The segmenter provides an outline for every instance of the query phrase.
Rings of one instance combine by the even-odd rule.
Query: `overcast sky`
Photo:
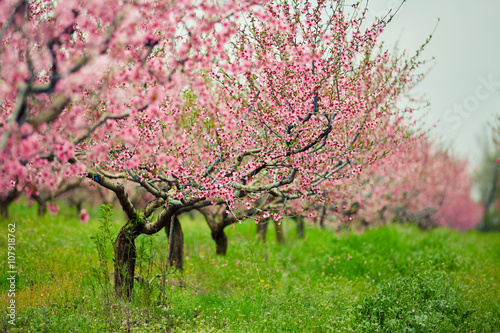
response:
[[[424,58],[436,57],[432,68],[425,80],[414,90],[417,96],[424,95],[426,99],[432,103],[426,119],[427,124],[437,123],[437,128],[431,130],[430,135],[437,137],[458,156],[470,158],[471,166],[480,161],[483,151],[482,144],[491,132],[490,125],[500,114],[500,0],[480,0],[476,1],[456,0],[408,0],[401,8],[395,18],[388,26],[381,38],[390,45],[394,45],[397,40],[401,48],[414,51],[420,46],[434,29],[438,18],[441,18],[432,40],[423,54]],[[390,8],[397,8],[401,1],[389,0],[371,0],[369,6],[371,15],[383,16]]]

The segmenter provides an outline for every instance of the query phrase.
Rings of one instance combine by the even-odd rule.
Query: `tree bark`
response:
[[[8,208],[10,204],[14,201],[20,196],[20,192],[14,187],[13,189],[10,189],[6,196],[4,196],[0,197],[0,217],[6,219],[8,219]]]
[[[227,251],[228,244],[228,240],[223,228],[220,228],[212,230],[211,235],[216,244],[216,253],[219,255],[226,255]]]
[[[0,200],[0,217],[3,219],[8,219],[8,207],[11,202],[11,201],[4,200]]]
[[[37,200],[38,204],[38,212],[37,210],[38,217],[42,217],[46,215],[47,209],[47,202],[43,200]]]
[[[79,218],[82,208],[82,204],[81,202],[77,202],[75,205],[77,211],[76,214]]]
[[[273,220],[275,228],[276,234],[276,238],[278,243],[282,244],[286,243],[285,242],[283,234],[282,225],[279,221]]]
[[[37,202],[38,206],[38,208],[37,213],[38,217],[44,217],[47,211],[47,198],[48,196],[43,193],[39,193],[41,194],[32,194],[31,197],[33,199]]]
[[[169,241],[167,263],[167,267],[173,267],[182,271],[183,267],[183,234],[180,223],[176,214],[171,219],[167,224],[165,228]]]
[[[384,207],[381,208],[383,209],[378,210],[378,216],[382,224],[385,224],[386,220],[385,222],[385,212],[387,208],[385,205]]]
[[[223,213],[219,214],[219,209],[214,210],[214,207],[205,207],[198,210],[204,217],[211,231],[211,236],[216,244],[216,254],[220,255],[224,255],[227,253],[228,241],[227,237],[224,231],[226,224],[224,223],[228,221],[224,219]],[[219,218],[219,221],[216,219]]]
[[[302,216],[298,216],[295,218],[297,225],[297,233],[299,238],[302,239],[305,237],[304,230],[304,219]]]
[[[320,219],[319,223],[321,228],[324,229],[325,227],[326,211],[326,204],[322,206],[322,210]]]
[[[268,218],[261,220],[257,225],[257,231],[256,238],[262,240],[263,243],[267,242],[266,241],[266,235],[268,226],[269,218]]]
[[[484,204],[484,211],[482,219],[478,226],[479,230],[485,231],[489,231],[492,227],[489,222],[489,213],[494,202],[495,201],[496,193],[498,186],[498,181],[500,170],[500,166],[495,162],[491,162],[494,163],[494,172],[492,181],[489,193],[485,203]]]
[[[130,300],[133,288],[136,259],[136,253],[135,240],[140,233],[135,221],[129,220],[125,226],[120,231],[115,242],[115,253],[114,276],[115,293],[120,298]]]

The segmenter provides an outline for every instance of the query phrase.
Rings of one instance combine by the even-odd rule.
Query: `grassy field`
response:
[[[35,217],[35,209],[18,204],[11,207],[11,221],[1,220],[0,255],[0,300],[3,312],[8,304],[7,243],[7,223],[16,223],[16,262],[19,274],[16,281],[16,320],[14,326],[7,322],[8,318],[3,314],[0,329],[4,332],[84,332],[491,332],[500,331],[500,234],[480,234],[475,231],[464,233],[443,229],[423,232],[412,226],[391,225],[359,234],[336,234],[327,230],[308,229],[304,240],[297,238],[292,221],[284,222],[286,245],[277,244],[272,226],[265,245],[255,240],[255,225],[247,223],[228,228],[230,242],[227,257],[215,256],[215,245],[203,220],[181,217],[185,240],[185,269],[183,273],[165,270],[167,241],[163,232],[153,236],[141,236],[137,243],[140,256],[136,273],[142,277],[135,285],[133,299],[130,303],[114,299],[110,282],[112,264],[111,241],[99,242],[106,247],[107,265],[100,265],[97,248],[91,237],[97,234],[100,226],[97,209],[91,213],[89,224],[81,224],[72,211],[63,211],[57,216]],[[121,214],[114,214],[111,233],[117,235]]]

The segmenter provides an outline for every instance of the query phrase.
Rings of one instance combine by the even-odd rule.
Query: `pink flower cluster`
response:
[[[88,176],[104,187],[102,179],[121,179],[141,186],[155,197],[165,199],[165,206],[188,207],[195,202],[226,203],[230,211],[238,205],[253,205],[263,197],[281,198],[284,203],[300,198],[305,202],[345,201],[350,195],[337,189],[351,186],[368,167],[394,149],[404,136],[402,113],[394,103],[420,79],[416,70],[420,64],[416,57],[407,59],[379,48],[378,38],[386,22],[376,22],[366,28],[358,24],[365,17],[346,13],[340,1],[295,2],[251,1],[213,3],[185,0],[166,3],[153,1],[141,2],[68,0],[57,2],[19,2],[7,0],[0,3],[0,20],[3,35],[0,44],[0,165],[0,191],[8,190],[14,184],[20,188],[56,187],[65,177]],[[287,212],[284,206],[272,214],[277,218]]]
[[[416,222],[423,228],[442,226],[463,230],[475,228],[481,219],[484,208],[471,198],[471,174],[467,166],[467,161],[457,159],[446,151],[440,149],[423,135],[403,142],[383,160],[371,166],[361,180],[364,186],[356,188],[347,188],[353,194],[348,207],[354,202],[358,203],[360,207],[356,214],[357,219],[363,219],[366,223],[383,224],[395,218],[404,221],[410,220]]]

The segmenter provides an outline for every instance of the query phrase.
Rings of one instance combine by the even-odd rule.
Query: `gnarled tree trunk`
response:
[[[216,244],[216,253],[220,255],[224,255],[227,253],[228,241],[227,237],[224,231],[224,228],[219,228],[212,230],[211,235]]]
[[[269,219],[271,218],[266,218],[262,220],[257,224],[257,231],[256,238],[262,240],[265,244],[266,240],[266,236],[268,225]]]
[[[281,244],[284,244],[285,242],[283,234],[282,225],[279,221],[273,220],[275,228],[276,234],[277,242]]]
[[[42,217],[46,215],[47,209],[47,202],[43,200],[38,201],[37,199],[38,205],[38,209],[37,211],[38,217]]]
[[[8,192],[6,196],[4,196],[0,197],[0,217],[4,219],[8,219],[8,206],[15,200],[19,197],[20,193],[15,187]]]
[[[323,229],[325,228],[326,211],[326,204],[322,206],[321,210],[321,214],[319,222],[320,227]]]
[[[299,238],[302,239],[303,239],[305,235],[304,234],[304,218],[301,216],[297,216],[295,219],[295,220],[297,224],[297,233]]]
[[[219,211],[222,209],[215,209],[215,211],[213,207],[204,207],[197,210],[204,216],[207,223],[211,231],[211,236],[216,244],[216,253],[219,255],[225,255],[227,252],[228,244],[228,240],[226,235],[224,231],[224,228],[231,223],[228,218],[223,215],[225,214]]]
[[[114,282],[115,292],[118,297],[129,300],[131,296],[133,288],[136,259],[136,254],[135,239],[140,235],[140,231],[135,221],[129,220],[125,226],[120,231],[116,239],[115,244]]]
[[[33,199],[37,202],[38,206],[38,208],[37,213],[38,217],[42,217],[46,215],[47,209],[47,201],[48,197],[46,194],[42,193],[38,194],[32,194],[31,197]]]
[[[11,202],[11,201],[4,200],[0,200],[0,217],[4,219],[8,219],[8,207]]]
[[[174,215],[170,221],[166,224],[165,228],[169,242],[167,262],[167,267],[175,267],[176,269],[183,270],[183,235],[180,222],[179,221],[177,215]]]
[[[76,209],[76,216],[78,216],[79,217],[81,213],[83,205],[82,202],[78,202],[74,204]]]
[[[100,185],[114,192],[127,216],[128,220],[119,233],[115,242],[115,253],[114,276],[115,291],[117,298],[130,300],[133,288],[135,273],[136,255],[135,239],[142,234],[152,235],[158,232],[165,227],[167,223],[176,212],[176,208],[169,206],[164,206],[165,200],[162,198],[157,198],[149,203],[142,213],[147,220],[158,208],[163,207],[160,213],[153,222],[143,219],[130,200],[123,184],[117,182],[100,173],[89,174],[86,175]],[[172,234],[181,233],[180,226],[177,219],[178,231],[173,230]],[[175,229],[173,225],[171,229]]]

